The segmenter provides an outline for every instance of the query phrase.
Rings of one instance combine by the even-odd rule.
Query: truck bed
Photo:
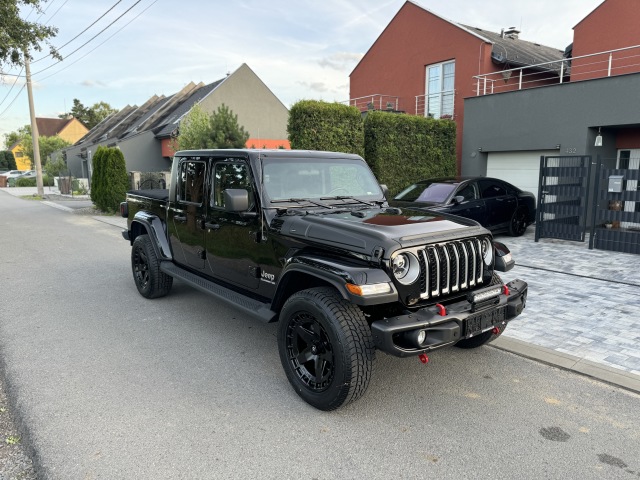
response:
[[[145,190],[132,190],[127,192],[128,195],[138,196],[151,199],[163,201],[168,201],[169,195],[169,189],[147,189]]]

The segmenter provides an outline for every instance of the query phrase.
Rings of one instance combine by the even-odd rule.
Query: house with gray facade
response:
[[[180,91],[170,96],[153,96],[140,106],[127,106],[103,120],[72,146],[61,151],[73,176],[79,178],[91,178],[92,168],[91,159],[98,146],[117,147],[123,151],[128,172],[161,172],[170,170],[173,153],[173,141],[178,133],[180,122],[194,105],[199,104],[204,112],[213,113],[224,103],[238,118],[238,122],[250,135],[246,147],[267,148],[289,147],[287,131],[288,109],[247,65],[243,64],[237,70],[221,79],[209,84],[191,82]]]

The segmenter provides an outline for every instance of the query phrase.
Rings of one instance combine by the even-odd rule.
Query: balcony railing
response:
[[[355,106],[362,111],[373,110],[382,110],[399,111],[399,97],[390,95],[378,94],[374,94],[355,98],[340,103],[347,103],[351,106]]]
[[[640,45],[636,45],[619,49],[606,51],[554,61],[473,76],[473,86],[477,96],[541,86],[560,84],[568,81],[572,82],[640,72]]]

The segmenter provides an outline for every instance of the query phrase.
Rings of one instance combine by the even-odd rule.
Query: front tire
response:
[[[365,393],[371,377],[375,352],[370,328],[362,312],[359,308],[343,299],[334,289],[321,287],[300,291],[291,296],[286,302],[280,314],[278,333],[278,343],[280,358],[287,378],[298,395],[309,404],[321,410],[330,411],[356,400]]]
[[[172,286],[173,278],[160,270],[160,263],[157,257],[149,236],[145,234],[137,236],[133,243],[131,255],[132,272],[137,289],[142,296],[149,299],[161,297],[168,294]]]

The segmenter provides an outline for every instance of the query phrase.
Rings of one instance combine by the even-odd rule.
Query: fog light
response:
[[[412,330],[404,334],[405,339],[410,342],[410,344],[417,348],[422,348],[426,340],[427,334],[426,330]]]

